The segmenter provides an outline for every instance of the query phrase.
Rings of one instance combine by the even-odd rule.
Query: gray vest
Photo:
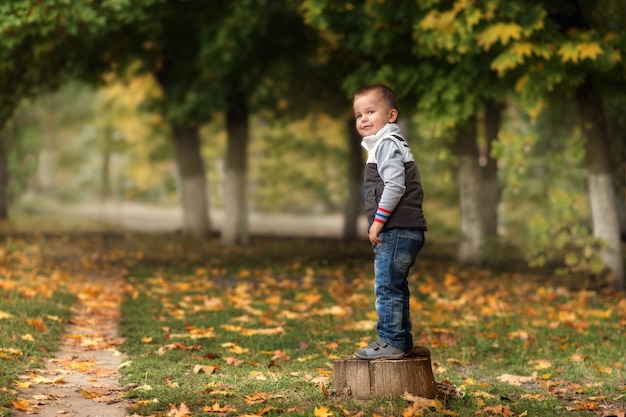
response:
[[[426,221],[424,217],[422,208],[423,196],[423,192],[418,171],[414,161],[404,162],[405,172],[405,180],[406,190],[398,204],[385,224],[384,228],[411,228],[421,230],[427,230]],[[383,181],[379,174],[375,163],[367,163],[365,167],[364,181],[365,197],[365,204],[369,225],[373,223],[378,204],[383,191],[384,185]]]

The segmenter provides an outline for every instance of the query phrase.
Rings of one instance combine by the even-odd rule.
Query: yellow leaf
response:
[[[250,371],[249,376],[257,380],[263,381],[267,380],[267,378],[262,372],[256,371]]]
[[[511,51],[517,55],[521,57],[531,56],[533,52],[533,46],[534,45],[529,42],[515,42],[511,47]]]
[[[31,380],[32,383],[37,384],[55,384],[64,382],[64,378],[63,376],[55,378],[56,379],[49,379],[39,375],[35,374],[33,374],[33,378]]]
[[[502,382],[508,383],[512,385],[516,385],[518,386],[524,383],[532,382],[536,380],[537,376],[537,372],[535,372],[530,376],[522,376],[510,374],[504,374],[496,378]]]
[[[534,46],[533,44],[533,54],[537,56],[541,57],[545,59],[549,59],[551,57],[553,52],[550,46],[548,45],[539,44],[535,44]]]
[[[321,407],[316,407],[314,411],[314,416],[317,417],[329,417],[334,416],[334,413],[324,406],[319,406]]]
[[[519,78],[515,84],[514,90],[518,93],[522,92],[524,88],[528,83],[530,78],[528,74],[525,74]]]
[[[143,337],[141,340],[142,343],[146,343],[148,344],[152,342],[153,338],[151,337]]]
[[[580,59],[586,59],[597,60],[595,59],[604,52],[597,42],[584,42],[579,45],[580,55]]]
[[[487,50],[495,43],[499,41],[503,45],[508,44],[511,39],[520,39],[522,31],[522,27],[515,23],[497,23],[490,26],[478,35],[477,44]]]
[[[523,63],[524,58],[520,55],[516,54],[508,50],[500,54],[493,60],[491,64],[491,68],[497,71],[499,76],[503,76],[506,71],[514,68],[519,64]]]
[[[551,362],[546,360],[540,359],[536,360],[533,360],[529,361],[529,364],[534,364],[534,369],[539,370],[547,369],[552,367],[553,366]]]
[[[23,354],[21,350],[13,348],[0,348],[0,352],[5,352],[10,355],[17,356],[23,356]]]
[[[467,24],[471,27],[472,27],[481,21],[484,16],[482,12],[478,9],[474,9],[472,12],[468,12],[466,15]]]
[[[284,334],[285,330],[280,326],[275,328],[257,329],[244,329],[239,332],[244,336],[265,335],[273,335]]]
[[[250,350],[246,348],[244,348],[231,342],[228,342],[223,344],[222,345],[223,348],[227,348],[229,352],[237,354],[241,354],[246,353]]]
[[[202,372],[208,375],[216,372],[219,370],[219,366],[205,365],[199,365],[199,364],[194,366],[193,371],[194,374],[198,374],[198,373]]]
[[[354,330],[369,331],[375,329],[377,324],[377,321],[371,320],[363,320],[359,321],[353,322],[344,327],[347,330]]]
[[[0,312],[0,320],[9,318],[13,317],[13,315],[7,312],[1,311]]]
[[[202,410],[209,413],[225,413],[238,411],[236,409],[231,407],[227,406],[222,407],[219,403],[218,401],[211,406],[204,406]]]
[[[578,61],[579,57],[579,51],[575,44],[571,42],[569,42],[562,45],[559,49],[558,53],[561,57],[561,61],[565,63],[569,61],[574,62],[574,63]]]

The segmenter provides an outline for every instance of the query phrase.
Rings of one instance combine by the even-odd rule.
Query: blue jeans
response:
[[[376,298],[375,304],[378,317],[377,329],[381,340],[396,348],[404,350],[412,348],[413,342],[411,331],[412,327],[409,304],[410,296],[407,279],[410,269],[413,265],[418,254],[422,248],[425,240],[424,231],[409,229],[390,229],[379,233],[382,243],[373,246],[374,252],[374,271],[375,275],[374,290]]]

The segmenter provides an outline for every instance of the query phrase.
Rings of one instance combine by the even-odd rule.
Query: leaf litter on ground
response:
[[[577,283],[535,273],[457,267],[452,263],[420,258],[410,276],[412,318],[416,343],[430,348],[436,378],[444,387],[439,403],[402,398],[386,401],[355,402],[332,395],[332,361],[351,356],[354,349],[375,339],[376,316],[373,309],[371,252],[364,242],[349,243],[319,239],[257,239],[247,248],[221,248],[216,241],[198,242],[180,236],[95,234],[89,235],[35,237],[18,242],[12,239],[2,256],[11,261],[1,274],[3,289],[19,287],[23,294],[45,295],[53,288],[65,288],[80,300],[98,289],[83,287],[82,293],[70,284],[72,275],[105,270],[124,280],[122,301],[91,298],[102,304],[122,303],[121,331],[126,340],[120,347],[130,359],[121,370],[123,383],[134,388],[125,393],[131,404],[127,413],[139,415],[384,415],[561,415],[622,415],[626,396],[625,357],[615,352],[625,352],[626,302],[621,295],[604,290],[577,289]],[[94,349],[107,349],[107,340],[75,335],[75,343]],[[46,286],[29,281],[28,267],[47,269]],[[42,332],[47,322],[43,317],[29,317],[23,327]],[[3,305],[0,320],[11,319],[16,313]],[[29,253],[38,252],[41,265],[34,265]],[[2,349],[0,357],[18,355]]]

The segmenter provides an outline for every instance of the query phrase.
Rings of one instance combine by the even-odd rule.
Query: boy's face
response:
[[[383,98],[382,93],[378,90],[374,90],[358,95],[354,98],[353,105],[356,121],[356,127],[359,134],[363,137],[376,134],[380,129],[388,123],[392,123],[396,121],[398,113],[397,109],[391,108],[387,102]]]

